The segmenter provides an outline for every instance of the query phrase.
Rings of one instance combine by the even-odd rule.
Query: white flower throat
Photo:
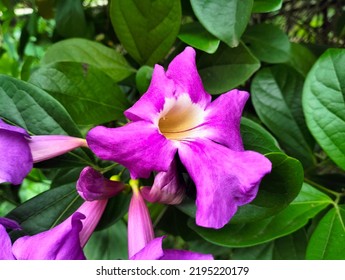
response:
[[[158,126],[160,133],[170,140],[182,140],[196,137],[197,131],[199,126],[204,122],[204,118],[205,112],[198,104],[192,102],[188,94],[181,94],[177,99],[173,97],[169,98],[166,98],[163,110],[159,113]]]

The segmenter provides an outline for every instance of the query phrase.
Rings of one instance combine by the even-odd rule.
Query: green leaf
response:
[[[114,80],[117,82],[122,80],[134,73],[136,71],[127,62],[125,58],[120,53],[97,42],[79,38],[74,38],[61,41],[50,46],[46,52],[41,62],[42,64],[46,64],[58,62],[77,62],[91,65],[101,70]]]
[[[283,0],[254,0],[253,8],[252,12],[255,13],[264,13],[276,11],[280,9],[281,9]]]
[[[59,63],[50,64],[35,71],[30,78],[29,82],[48,92],[63,105],[77,124],[82,125],[95,125],[123,118],[123,112],[129,107],[129,103],[124,94],[114,81],[101,71],[91,65],[86,66],[82,64],[74,62],[61,62]]]
[[[345,258],[345,205],[338,205],[331,209],[320,221],[318,225],[312,235],[309,242],[307,250],[307,259],[318,260],[344,260]]]
[[[256,57],[260,60],[264,62],[273,63],[280,63],[284,62],[288,60],[290,56],[290,44],[288,36],[281,30],[273,24],[259,24],[248,27],[243,36],[243,40]]]
[[[273,242],[269,242],[269,243],[260,244],[255,246],[244,248],[236,248],[233,250],[232,259],[237,260],[272,260],[274,247],[274,243]]]
[[[128,259],[127,246],[127,228],[125,223],[120,220],[115,224],[108,228],[101,231],[94,232],[84,248],[85,257],[89,260],[109,260]]]
[[[210,242],[221,246],[232,247],[246,247],[264,243],[287,235],[303,227],[308,221],[333,202],[328,196],[307,184],[304,184],[301,191],[295,200],[285,209],[276,215],[256,222],[240,224],[229,224],[219,230],[210,229],[199,227],[193,222],[190,220],[189,226],[205,239]]]
[[[245,150],[253,150],[258,152],[264,154],[272,152],[280,152],[279,146],[275,138],[265,129],[257,123],[247,118],[242,117],[241,122],[241,128],[240,128],[244,146]]]
[[[255,71],[257,71],[260,66],[260,62],[255,58],[245,45],[241,43],[237,48],[230,48],[224,44],[220,46],[215,54],[203,54],[197,62],[199,71],[206,90],[212,94],[216,94],[223,93],[243,83],[250,78]]]
[[[148,0],[112,0],[110,8],[110,16],[115,31],[120,41],[131,56],[141,65],[146,64],[151,66],[167,55],[178,34],[181,20],[181,5],[179,0],[162,0],[158,1]]]
[[[36,234],[36,233],[48,230],[61,222],[73,213],[81,204],[82,200],[76,191],[75,184],[70,184],[49,190],[38,195],[22,204],[10,212],[6,217],[14,220],[18,222],[26,233],[30,235]]]
[[[98,224],[96,230],[101,230],[108,227],[112,225],[118,221],[127,213],[130,201],[132,195],[131,194],[121,193],[110,199],[109,199],[105,210],[103,214],[101,219]]]
[[[0,75],[0,117],[25,129],[35,135],[40,135],[59,134],[80,137],[82,137],[77,127],[61,104],[52,97],[46,92],[35,86],[8,76]]]
[[[306,77],[311,68],[315,62],[316,60],[316,56],[306,47],[300,44],[295,43],[291,43],[290,56],[289,60],[286,63],[291,66],[301,74],[305,77]]]
[[[139,93],[143,93],[146,92],[150,84],[152,76],[153,70],[153,68],[145,65],[141,67],[140,68],[137,72],[135,77],[137,89],[138,89]]]
[[[283,65],[278,65],[273,67],[261,69],[254,78],[251,86],[252,100],[254,107],[262,122],[273,132],[282,148],[290,155],[299,159],[305,167],[312,166],[315,161],[312,150],[315,142],[309,133],[305,123],[304,116],[302,110],[302,92],[304,80],[302,76],[290,67]]]
[[[308,75],[303,90],[303,107],[308,127],[318,143],[333,161],[341,168],[345,170],[345,143],[344,139],[345,131],[345,49],[329,49],[317,61]]]
[[[275,240],[274,245],[273,258],[277,260],[304,260],[306,252],[307,244],[308,240],[307,239],[307,234],[303,228],[291,234]]]
[[[253,5],[253,0],[221,0],[217,1],[201,0],[191,0],[193,11],[200,22],[208,31],[231,47],[235,47],[239,44],[241,36],[243,33],[249,21]]]
[[[303,183],[304,174],[302,166],[299,161],[282,153],[270,153],[265,155],[272,162],[272,169],[271,173],[265,176],[261,182],[257,196],[251,203],[240,207],[234,217],[232,218],[231,223],[245,223],[252,222],[277,214],[289,205],[296,197],[300,191]]]
[[[205,29],[204,28],[199,22],[193,22],[191,23],[185,24],[181,26],[181,29],[178,38],[182,41],[191,46],[198,49],[211,54],[215,52],[216,52],[220,43],[220,40],[216,38]]]
[[[61,36],[66,37],[82,37],[87,36],[91,26],[88,26],[84,12],[84,7],[83,9],[82,1],[68,0],[59,0],[57,2],[55,15],[56,29]]]
[[[62,105],[45,91],[29,83],[21,81],[5,75],[0,75],[0,117],[11,123],[26,129],[30,134],[37,135],[68,135],[78,137],[82,137],[78,128]],[[91,159],[89,155],[81,149],[77,149],[66,155],[61,156],[50,161],[51,163],[59,161],[64,164],[81,165],[90,164]],[[40,164],[45,164],[48,162],[41,162]]]

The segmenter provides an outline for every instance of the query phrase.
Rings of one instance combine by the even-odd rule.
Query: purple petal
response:
[[[21,226],[15,221],[7,218],[1,217],[0,218],[0,225],[3,225],[5,228],[15,230],[21,230]]]
[[[203,254],[189,251],[181,250],[165,249],[167,250],[163,250],[164,252],[164,256],[159,259],[164,260],[212,260],[214,259],[212,255],[210,254]]]
[[[38,162],[46,160],[66,153],[76,148],[81,147],[87,147],[86,140],[84,139],[69,136],[61,135],[42,135],[38,136],[32,136],[29,144],[34,162]]]
[[[130,259],[145,247],[154,237],[153,227],[150,215],[147,207],[140,193],[137,189],[133,189],[133,195],[130,204],[128,214],[128,255]]]
[[[198,73],[196,66],[195,57],[195,53],[194,49],[190,47],[186,47],[184,51],[175,57],[171,62],[166,73],[166,76],[174,81],[176,89],[175,97],[186,92],[190,97],[193,102],[198,104],[200,107],[205,108],[209,104],[211,100],[211,96],[206,92],[203,86],[202,81]]]
[[[27,135],[26,131],[20,128],[8,125],[2,122],[0,124],[0,183],[7,182],[17,185],[20,184],[33,167],[33,162],[32,157],[28,143]]]
[[[173,97],[175,90],[175,86],[173,81],[167,78],[163,67],[159,65],[155,65],[150,85],[147,91],[132,107],[125,111],[125,115],[128,119],[132,121],[145,120],[151,122],[156,118],[159,112],[163,110],[164,103],[166,97]]]
[[[106,178],[99,172],[90,167],[85,167],[80,174],[79,178],[77,182],[77,190],[79,194],[84,200],[89,201],[107,199],[112,197],[123,191],[125,187],[122,182],[114,181],[110,180]]]
[[[164,253],[162,247],[162,241],[164,237],[160,237],[154,239],[147,243],[145,247],[141,249],[141,250],[131,257],[130,256],[130,260],[157,260],[161,259],[164,255]]]
[[[236,90],[233,90],[229,92],[221,95],[207,107],[205,116],[206,115],[204,123],[200,129],[205,137],[215,142],[222,144],[235,151],[243,151],[243,145],[240,132],[240,122],[243,108],[249,96],[248,92]]]
[[[168,140],[158,132],[158,128],[152,124],[144,121],[137,121],[118,128],[108,128],[100,126],[94,128],[90,130],[87,136],[87,141],[90,148],[100,159],[115,161],[125,166],[130,171],[132,179],[141,178],[147,178],[153,170],[158,171],[164,171],[168,170],[170,164],[173,159],[177,149],[172,141]]]
[[[4,226],[0,224],[0,260],[13,260],[15,259],[12,253],[12,247],[11,240]]]
[[[85,218],[81,221],[83,225],[83,226],[79,234],[80,242],[80,244],[82,248],[84,247],[91,236],[98,223],[102,216],[106,207],[108,200],[106,199],[102,199],[104,200],[97,200],[89,202],[89,201],[84,202],[76,211],[76,213],[84,214]]]
[[[196,185],[197,195],[196,203],[197,209],[196,218],[196,222],[199,226],[215,228],[217,229],[223,227],[231,218],[237,210],[238,206],[246,204],[252,201],[255,197],[257,193],[259,184],[264,175],[271,171],[271,162],[262,155],[256,152],[248,151],[241,152],[233,151],[223,146],[208,140],[204,140],[198,139],[198,141],[190,142],[184,142],[179,149],[179,154],[182,162]]]
[[[62,223],[50,230],[31,236],[27,236],[17,239],[13,245],[13,255],[19,260],[80,260],[85,259],[82,249],[80,245],[79,234],[83,226],[81,220],[86,217],[83,214],[75,213],[69,224]]]
[[[176,160],[173,160],[167,172],[162,172],[158,173],[155,177],[154,182],[152,187],[145,187],[140,190],[144,199],[150,202],[157,202],[167,204],[177,204],[181,203],[184,197],[186,187],[183,180],[177,171]]]

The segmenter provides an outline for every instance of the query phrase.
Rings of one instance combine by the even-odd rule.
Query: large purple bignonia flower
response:
[[[196,223],[203,227],[221,228],[230,220],[240,206],[251,202],[256,196],[259,184],[264,175],[271,171],[271,162],[260,153],[244,150],[240,132],[240,121],[243,108],[249,96],[248,92],[237,90],[232,90],[222,95],[211,103],[211,96],[205,90],[195,65],[195,52],[191,47],[187,47],[184,51],[173,59],[166,72],[159,64],[155,66],[151,82],[148,90],[132,107],[125,111],[125,115],[131,122],[122,127],[116,128],[96,127],[89,131],[87,138],[88,145],[94,153],[102,159],[115,161],[129,169],[132,178],[147,178],[152,171],[162,172],[165,177],[177,154],[196,186]]]
[[[52,135],[30,136],[27,131],[21,128],[7,124],[0,119],[0,183],[7,182],[14,184],[20,184],[33,167],[33,163],[49,159],[68,152],[78,147],[87,146],[85,139],[61,135]]]
[[[128,255],[130,260],[213,260],[213,256],[208,254],[203,254],[184,250],[164,249],[162,248],[162,244],[164,237],[155,238],[153,227],[149,212],[144,200],[138,188],[139,187],[132,183],[133,195],[130,204],[128,214]]]

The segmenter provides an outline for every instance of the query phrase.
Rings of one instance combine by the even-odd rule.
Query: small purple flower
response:
[[[20,184],[33,167],[33,163],[49,159],[68,152],[78,147],[87,146],[85,139],[61,135],[53,135],[31,136],[22,128],[7,124],[0,119],[0,183],[7,182],[14,184]]]
[[[154,238],[154,232],[152,223],[148,209],[135,181],[132,181],[133,196],[132,197],[128,213],[128,255],[130,260],[213,260],[213,256],[183,250],[163,249],[162,246],[163,237]]]
[[[89,131],[87,138],[88,145],[94,153],[102,159],[115,161],[129,169],[132,178],[147,178],[152,171],[168,173],[177,154],[196,186],[196,223],[203,227],[221,228],[230,220],[240,206],[251,202],[256,196],[261,179],[271,171],[271,162],[260,153],[244,150],[240,132],[240,121],[243,108],[249,96],[248,92],[237,90],[232,90],[222,95],[211,103],[211,95],[205,91],[195,65],[195,51],[188,46],[184,51],[173,59],[165,73],[162,66],[156,65],[148,91],[130,108],[124,114],[131,122],[122,127],[116,128],[96,127]],[[158,198],[157,188],[153,191]],[[172,193],[166,189],[164,193]]]

